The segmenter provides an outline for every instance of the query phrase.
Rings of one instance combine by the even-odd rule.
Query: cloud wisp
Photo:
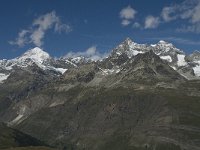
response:
[[[175,42],[180,44],[193,45],[200,45],[200,42],[198,41],[191,40],[183,38],[177,37],[150,37],[145,39],[150,40],[162,40],[160,39],[172,42]]]
[[[84,51],[72,52],[72,51],[66,54],[65,57],[68,57],[73,58],[82,56],[88,59],[96,60],[94,61],[100,60],[108,56],[108,54],[106,53],[101,53],[98,51],[96,46],[92,46],[90,47],[86,50]]]
[[[178,4],[174,4],[163,7],[163,8],[159,15],[155,16],[150,14],[146,15],[146,16],[143,23],[139,22],[133,22],[137,13],[137,11],[133,9],[129,4],[129,6],[124,8],[120,11],[120,15],[121,21],[122,26],[127,26],[131,24],[133,28],[142,29],[155,29],[161,25],[159,24],[164,24],[169,23],[173,21],[183,21],[175,31],[182,32],[190,32],[199,34],[200,32],[200,0],[184,0],[184,1]]]
[[[59,16],[58,17],[55,11],[52,11],[52,12],[42,15],[35,19],[30,27],[28,27],[28,29],[21,30],[18,34],[18,37],[13,41],[9,41],[9,44],[14,45],[18,45],[16,46],[22,47],[27,44],[33,44],[36,46],[41,47],[43,44],[43,40],[47,31],[51,29],[53,29],[55,33],[60,33],[64,32],[67,33],[72,31],[72,27],[70,25],[62,23],[62,22]]]
[[[128,26],[130,23],[131,25],[131,23],[134,19],[137,12],[135,9],[133,9],[130,5],[124,8],[120,11],[119,15],[121,19],[121,22],[122,26]]]
[[[147,16],[145,19],[145,23],[144,28],[147,29],[152,29],[158,27],[158,26],[160,22],[159,17],[155,17],[150,15],[151,16]]]
[[[178,27],[177,31],[182,32],[187,32],[200,33],[200,0],[185,0],[185,1],[179,4],[168,6],[163,8],[161,15],[162,19],[166,22],[172,22],[170,21],[181,19],[179,20],[184,20],[186,23],[179,28]]]

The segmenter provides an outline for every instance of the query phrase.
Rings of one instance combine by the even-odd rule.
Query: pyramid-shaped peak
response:
[[[36,47],[32,49],[30,49],[27,51],[20,57],[17,59],[22,60],[31,59],[35,62],[39,62],[41,63],[45,61],[46,60],[51,58],[49,54],[41,49],[42,48]]]
[[[29,57],[35,57],[42,58],[46,59],[50,57],[50,55],[46,52],[41,49],[42,48],[36,47],[32,49],[30,49],[23,54],[22,57],[26,57],[24,56]]]

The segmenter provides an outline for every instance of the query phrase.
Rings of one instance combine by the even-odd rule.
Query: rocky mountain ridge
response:
[[[200,52],[195,50],[193,54],[187,56],[184,52],[177,48],[172,44],[161,40],[156,44],[146,45],[148,44],[138,44],[134,42],[129,38],[128,38],[118,46],[111,51],[110,55],[102,60],[100,60],[101,64],[105,64],[104,69],[108,72],[112,72],[118,68],[129,59],[130,59],[138,54],[147,52],[151,50],[162,59],[168,62],[171,67],[178,72],[188,79],[192,79],[196,78],[200,76]],[[67,69],[77,67],[77,66],[93,61],[81,56],[74,58],[60,57],[62,58],[56,59],[52,58],[48,53],[37,47],[32,49],[31,49],[26,52],[21,56],[14,59],[8,60],[0,60],[0,82],[2,82],[8,78],[10,73],[17,67],[22,68],[28,67],[35,64],[40,68],[44,70],[48,70],[54,74],[60,75],[64,73]]]
[[[29,51],[14,61],[8,60],[1,61],[1,68],[0,73],[8,75],[8,78],[2,81],[0,85],[0,121],[15,129],[19,130],[52,146],[60,149],[79,150],[83,149],[100,150],[123,150],[121,149],[156,150],[170,149],[179,150],[198,150],[200,146],[199,102],[200,92],[200,81],[197,76],[199,64],[199,52],[195,52],[189,56],[169,43],[162,41],[155,45],[139,44],[133,42],[128,38],[113,50],[109,56],[99,61],[93,61],[83,57],[71,58],[62,58],[56,59],[52,58],[45,52],[38,48]],[[66,69],[62,73],[59,68]]]

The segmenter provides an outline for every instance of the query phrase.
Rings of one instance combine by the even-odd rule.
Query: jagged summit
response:
[[[123,43],[130,45],[130,44],[135,43],[135,41],[134,43],[132,39],[128,37],[128,38],[125,39]]]

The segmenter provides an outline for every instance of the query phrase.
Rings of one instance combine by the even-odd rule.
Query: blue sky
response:
[[[0,13],[1,17],[0,26],[0,59],[4,58],[9,59],[20,55],[28,49],[38,46],[42,48],[53,56],[58,57],[65,55],[71,52],[76,53],[83,52],[90,48],[94,49],[99,53],[107,53],[127,37],[131,38],[138,43],[156,43],[160,40],[171,42],[177,47],[183,50],[187,53],[190,53],[194,50],[200,50],[200,0],[144,0],[71,0],[19,0],[15,1],[11,0],[0,0]]]

